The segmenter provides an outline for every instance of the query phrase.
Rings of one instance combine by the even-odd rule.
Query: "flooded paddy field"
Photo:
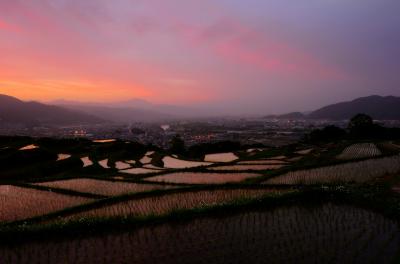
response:
[[[105,160],[102,160],[98,162],[100,166],[106,169],[107,169],[111,168],[108,166],[108,159],[103,159]]]
[[[310,149],[306,149],[294,152],[295,154],[304,155],[310,154],[313,150],[312,148]]]
[[[57,162],[58,161],[60,161],[65,160],[70,158],[72,156],[69,154],[63,154],[62,153],[58,154]]]
[[[182,160],[174,157],[166,156],[163,158],[164,168],[180,169],[187,168],[191,168],[205,166],[211,165],[213,163],[207,162],[192,161]]]
[[[92,165],[94,164],[90,159],[89,157],[82,157],[81,160],[83,163],[83,167],[87,167]]]
[[[0,245],[0,260],[4,263],[26,264],[30,263],[171,263],[330,263],[396,263],[400,247],[400,232],[399,223],[374,212],[348,205],[338,205],[329,203],[304,207],[299,205],[290,205],[267,209],[254,209],[215,216],[208,216],[186,220],[168,222],[111,232],[99,232],[95,235],[85,235],[78,233],[68,236],[41,237],[30,241],[22,239],[14,244]]]
[[[116,163],[115,161],[115,168],[119,170],[122,170],[131,168],[131,165],[129,163],[121,161],[117,161]]]
[[[205,156],[204,160],[208,162],[232,162],[240,158],[233,153],[217,153],[215,154],[209,154],[205,155]]]
[[[30,150],[37,149],[40,147],[34,144],[31,144],[20,148],[19,150],[23,151],[26,150]]]

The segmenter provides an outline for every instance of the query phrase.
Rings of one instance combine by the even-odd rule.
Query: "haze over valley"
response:
[[[329,120],[333,121],[344,120],[348,120],[355,115],[359,113],[365,113],[378,120],[400,120],[400,97],[390,96],[383,97],[377,95],[359,98],[345,102],[340,102],[311,111],[300,111],[278,115],[270,115],[263,113],[248,115],[223,114],[210,110],[168,105],[160,105],[152,104],[142,100],[133,100],[121,102],[105,103],[85,103],[70,101],[60,100],[47,103],[40,103],[32,101],[26,102],[10,96],[4,95],[0,95],[1,123],[16,123],[27,124],[35,122],[39,124],[61,125],[72,124],[77,125],[91,123],[133,123],[137,122],[152,123],[159,123],[182,120],[203,120],[207,118],[220,118],[224,117],[237,118],[247,117],[254,118],[300,120]]]

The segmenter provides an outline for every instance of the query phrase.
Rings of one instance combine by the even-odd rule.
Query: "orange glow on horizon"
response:
[[[334,98],[338,100],[352,96],[384,93],[398,95],[398,59],[394,56],[397,45],[396,38],[388,40],[382,34],[398,35],[393,19],[399,17],[388,8],[392,15],[377,27],[366,12],[360,12],[358,4],[345,1],[338,3],[293,3],[290,10],[278,1],[232,1],[178,1],[142,0],[135,2],[123,0],[13,1],[0,0],[0,94],[6,94],[27,101],[38,101],[47,102],[57,100],[88,102],[115,102],[140,99],[157,104],[180,105],[192,105],[198,108],[232,109],[238,112],[285,112],[289,109],[294,111],[319,107],[318,96],[328,101]],[[337,14],[342,14],[342,9],[347,10],[342,20],[337,21]]]
[[[123,101],[133,99],[141,99],[156,103],[169,103],[171,102],[180,104],[197,103],[213,100],[213,95],[200,90],[189,90],[184,87],[174,87],[174,89],[168,89],[168,84],[163,91],[153,92],[155,90],[136,85],[106,82],[95,82],[83,80],[49,80],[43,79],[37,80],[15,79],[17,80],[0,79],[0,94],[12,96],[25,101],[41,101],[43,102],[62,99],[80,102],[108,102]]]
[[[79,80],[23,80],[19,81],[3,80],[0,79],[0,93],[16,97],[20,99],[30,101],[30,100],[47,101],[61,99],[79,101],[107,101],[120,100],[134,98],[151,98],[153,95],[150,90],[142,87],[135,87],[129,86],[129,88],[124,87],[124,85],[112,84],[101,84]],[[118,87],[116,90],[109,87]]]

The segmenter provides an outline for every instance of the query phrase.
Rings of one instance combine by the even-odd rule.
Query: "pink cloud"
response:
[[[3,30],[13,32],[20,32],[21,30],[21,28],[16,25],[9,23],[3,20],[0,20],[0,30]]]
[[[230,61],[240,64],[252,66],[261,71],[282,75],[294,75],[298,77],[309,77],[321,79],[330,78],[336,79],[342,77],[342,74],[335,69],[323,65],[315,58],[311,54],[307,54],[299,50],[284,43],[272,43],[266,40],[258,42],[261,47],[251,47],[244,41],[239,39],[237,40],[230,40],[217,43],[212,46],[213,51],[220,56],[225,58]]]
[[[312,54],[305,52],[284,40],[256,29],[240,20],[235,16],[217,8],[216,2],[200,1],[195,3],[185,2],[187,13],[178,8],[182,1],[170,1],[153,0],[139,1],[144,9],[137,9],[128,4],[124,7],[121,0],[107,6],[108,1],[38,1],[34,3],[15,0],[11,1],[0,1],[0,14],[8,20],[0,22],[0,31],[13,29],[11,25],[17,25],[25,30],[13,39],[5,37],[0,46],[4,53],[0,62],[0,68],[9,69],[6,78],[3,71],[0,75],[4,79],[18,81],[17,87],[22,87],[24,82],[30,87],[30,82],[36,83],[35,79],[56,79],[63,88],[58,90],[48,85],[48,94],[53,93],[59,97],[72,95],[68,92],[70,80],[89,80],[95,84],[95,88],[84,87],[86,97],[107,94],[111,86],[114,94],[137,94],[157,100],[178,101],[210,100],[218,89],[221,97],[226,97],[226,91],[231,89],[230,80],[241,79],[223,72],[225,65],[228,69],[232,64],[240,70],[248,69],[257,74],[262,82],[270,76],[311,78],[336,78],[341,75],[329,66],[324,65]],[[189,85],[184,82],[170,82],[166,84],[161,80],[170,79],[191,79],[200,81],[195,85]],[[211,69],[221,66],[221,73]],[[207,13],[199,12],[199,8]]]
[[[266,36],[265,33],[255,30],[232,18],[225,18],[206,28],[196,27],[185,24],[180,24],[175,28],[179,32],[190,42],[193,47],[207,47],[211,53],[220,57],[229,62],[244,66],[250,66],[259,71],[274,74],[298,77],[302,78],[333,79],[343,79],[347,76],[338,70],[322,63],[312,54],[305,52],[290,44],[273,36]]]

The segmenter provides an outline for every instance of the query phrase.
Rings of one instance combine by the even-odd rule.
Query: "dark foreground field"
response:
[[[78,232],[70,235],[27,241],[0,247],[1,263],[325,263],[393,263],[397,260],[400,246],[400,227],[397,221],[392,220],[372,211],[342,204],[338,205],[328,202],[306,207],[296,205],[282,206],[271,209],[257,209],[220,216],[194,218],[186,221],[161,223],[139,228],[128,227],[124,232],[108,232],[95,235],[83,235]]]
[[[60,140],[19,138],[3,140],[0,155],[0,163],[4,167],[0,185],[0,263],[242,263],[398,263],[400,259],[400,147],[399,142],[381,141],[346,141],[313,145],[300,144],[279,148],[251,148],[225,149],[219,153],[202,149],[193,156],[189,152],[178,155],[150,146],[144,146],[137,143],[108,140],[97,142],[85,140]]]

